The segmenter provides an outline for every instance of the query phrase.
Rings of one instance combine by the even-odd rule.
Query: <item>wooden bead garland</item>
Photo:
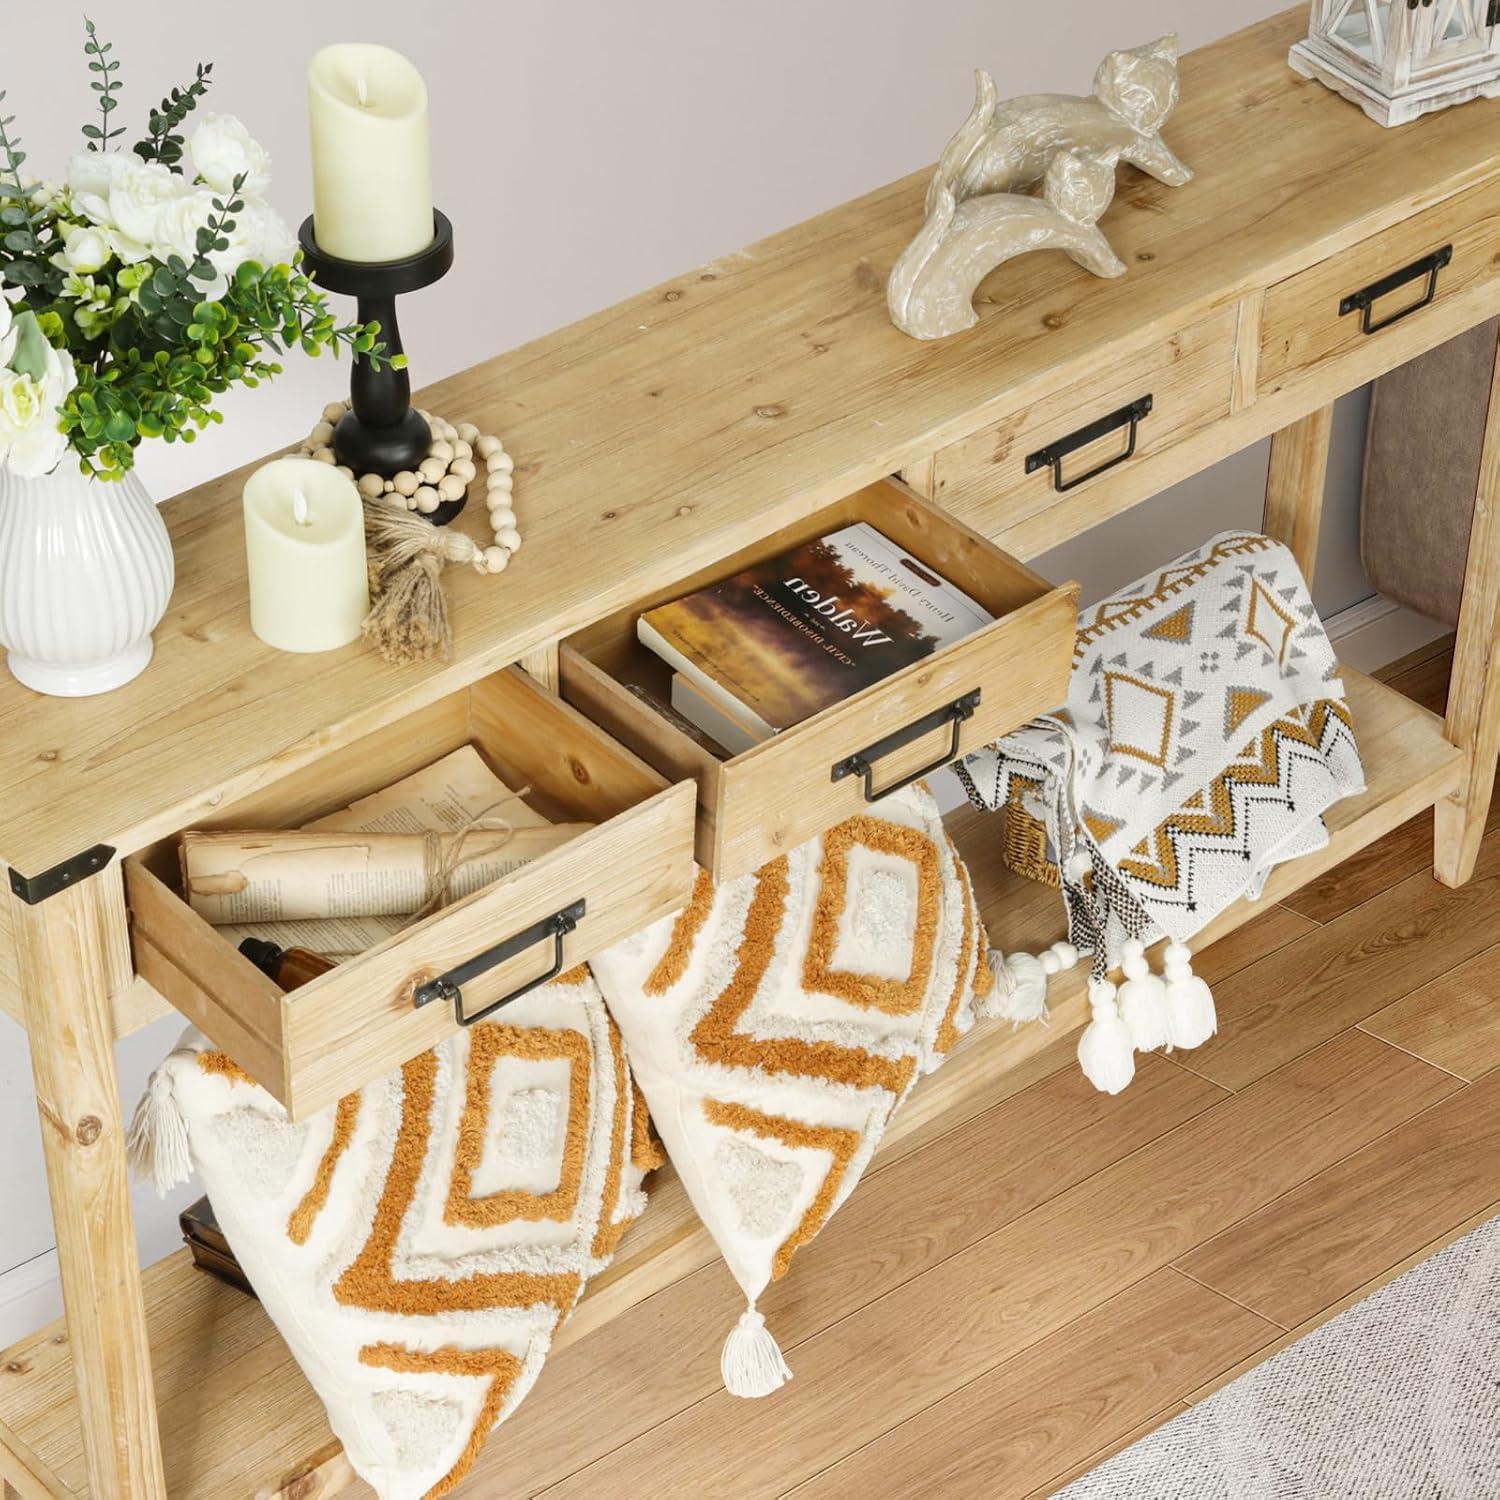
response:
[[[322,418],[298,449],[300,455],[331,464],[355,481],[366,502],[381,501],[429,516],[441,505],[461,498],[478,475],[476,458],[484,464],[486,475],[486,499],[494,545],[482,548],[464,536],[473,553],[449,559],[470,563],[478,573],[501,573],[522,544],[512,500],[514,462],[497,436],[482,434],[472,422],[454,424],[419,409],[433,434],[428,454],[415,471],[402,471],[391,477],[371,473],[356,477],[349,466],[338,464],[332,444],[334,426],[350,407],[347,401],[332,401],[323,409]]]
[[[338,464],[332,445],[333,428],[348,409],[348,402],[332,401],[299,450],[302,455],[331,464],[355,481],[364,499],[372,606],[362,631],[388,661],[401,663],[450,654],[452,638],[439,574],[446,563],[467,564],[480,574],[502,573],[522,543],[513,504],[513,462],[498,437],[480,433],[472,423],[451,424],[422,410],[433,436],[428,455],[413,471],[403,471],[390,478],[374,473],[356,477],[348,466]],[[434,525],[426,519],[443,504],[461,498],[479,474],[479,461],[484,464],[491,545],[482,546],[456,527]]]

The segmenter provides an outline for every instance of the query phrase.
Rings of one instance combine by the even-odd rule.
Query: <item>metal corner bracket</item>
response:
[[[8,870],[10,888],[15,895],[27,904],[36,905],[105,868],[113,858],[116,851],[110,846],[98,844],[34,876],[26,877],[13,867]]]

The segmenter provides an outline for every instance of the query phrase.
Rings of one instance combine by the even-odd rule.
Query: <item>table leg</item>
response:
[[[1311,590],[1314,576],[1330,446],[1333,406],[1328,404],[1273,435],[1263,518],[1263,532],[1290,548]]]
[[[1490,388],[1484,441],[1449,693],[1445,732],[1449,740],[1469,752],[1469,771],[1464,785],[1436,806],[1435,874],[1440,881],[1454,887],[1468,880],[1476,864],[1494,787],[1497,757],[1500,753],[1500,350],[1499,346]]]
[[[140,1272],[127,1181],[123,1123],[114,1066],[109,987],[125,937],[126,916],[120,870],[118,864],[33,906],[11,897],[18,967],[56,1239],[65,1311],[92,1495],[99,1500],[159,1500],[165,1493]]]

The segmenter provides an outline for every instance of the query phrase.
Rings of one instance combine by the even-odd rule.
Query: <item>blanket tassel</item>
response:
[[[134,1114],[126,1142],[127,1159],[137,1178],[149,1181],[159,1198],[191,1176],[187,1123],[175,1100],[171,1077],[165,1066],[154,1072]]]
[[[1089,985],[1092,1018],[1079,1040],[1078,1057],[1081,1069],[1092,1084],[1102,1092],[1115,1095],[1128,1086],[1135,1074],[1134,1050],[1130,1032],[1121,1016],[1116,1001],[1116,986],[1108,980],[1091,979]]]
[[[721,1356],[721,1372],[726,1389],[733,1395],[745,1398],[756,1398],[769,1395],[793,1377],[773,1336],[765,1326],[764,1317],[751,1302],[727,1337]]]
[[[1217,1017],[1211,990],[1206,982],[1192,972],[1190,950],[1183,944],[1172,942],[1164,950],[1164,965],[1169,1036],[1172,1046],[1187,1049],[1196,1048],[1208,1040],[1217,1031]]]
[[[1145,944],[1138,939],[1129,939],[1121,947],[1121,964],[1125,979],[1119,990],[1118,1005],[1121,1016],[1130,1033],[1135,1049],[1142,1052],[1153,1051],[1168,1045],[1171,1039],[1167,989],[1161,978],[1151,972],[1145,953]]]

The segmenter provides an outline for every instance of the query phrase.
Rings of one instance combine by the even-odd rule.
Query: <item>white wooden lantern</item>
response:
[[[1500,0],[1312,0],[1309,36],[1292,47],[1289,63],[1298,73],[1317,80],[1362,107],[1370,117],[1386,127],[1406,123],[1427,112],[1481,97],[1500,97]]]

